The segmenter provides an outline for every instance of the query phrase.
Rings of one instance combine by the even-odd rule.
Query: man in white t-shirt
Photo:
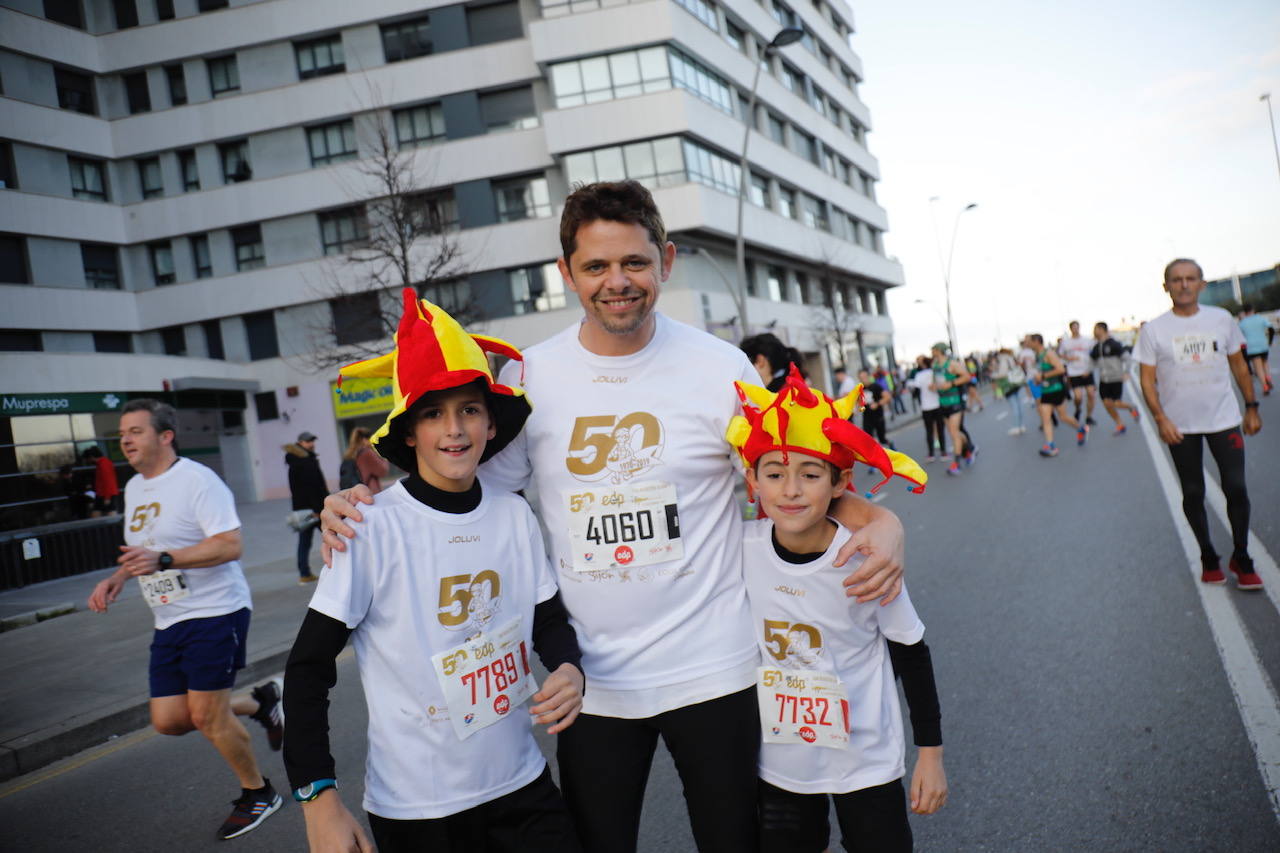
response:
[[[521,435],[479,470],[482,482],[492,488],[536,488],[561,591],[581,645],[587,684],[581,716],[557,743],[562,788],[586,850],[635,851],[646,780],[658,738],[663,738],[681,776],[695,840],[700,851],[756,850],[756,761],[761,737],[754,688],[757,655],[742,575],[742,518],[732,489],[737,476],[724,442],[724,430],[740,405],[732,382],[758,383],[760,376],[737,347],[655,312],[656,300],[677,256],[649,192],[633,180],[584,186],[567,198],[561,224],[560,273],[585,310],[584,320],[524,352],[524,367],[509,363],[500,381],[524,386],[535,408]],[[867,501],[848,495],[834,513],[855,533],[836,563],[841,566],[859,549],[870,553],[862,568],[844,583],[864,601],[900,589],[902,530],[896,516]],[[341,520],[356,511],[338,494],[329,498],[322,516],[326,547],[356,533]],[[357,486],[348,495],[365,499]]]
[[[839,366],[834,371],[836,398],[843,398],[853,391],[857,383],[848,373],[844,366]]]
[[[1074,400],[1075,418],[1080,421],[1082,400],[1087,390],[1087,409],[1084,424],[1088,426],[1096,425],[1092,416],[1095,407],[1097,395],[1089,353],[1094,344],[1093,338],[1081,336],[1080,323],[1074,320],[1069,323],[1069,336],[1061,340],[1058,351],[1065,364],[1067,382]]]
[[[1200,266],[1193,260],[1179,258],[1165,267],[1164,286],[1172,301],[1172,309],[1144,325],[1137,350],[1143,394],[1164,442],[1168,444],[1182,487],[1184,512],[1200,547],[1203,583],[1221,584],[1226,581],[1211,540],[1204,504],[1203,444],[1207,443],[1218,466],[1234,544],[1229,566],[1240,589],[1261,589],[1262,583],[1247,552],[1250,506],[1245,479],[1244,435],[1254,435],[1262,428],[1257,401],[1241,348],[1244,340],[1232,315],[1219,307],[1200,305],[1197,299],[1206,286]],[[1233,377],[1245,401],[1243,427],[1239,408],[1230,386]]]
[[[161,734],[182,735],[197,729],[208,739],[238,777],[242,790],[216,837],[226,840],[252,831],[284,802],[259,770],[248,732],[236,716],[249,716],[266,728],[271,749],[280,750],[283,739],[279,681],[270,681],[247,694],[231,696],[236,670],[244,667],[251,606],[250,591],[238,561],[241,551],[240,525],[231,492],[211,469],[175,453],[176,413],[170,405],[151,399],[134,399],[124,405],[120,424],[122,452],[138,474],[125,487],[125,531],[119,570],[96,586],[87,603],[91,610],[105,614],[129,578],[136,577],[155,620],[150,662],[150,714],[153,727]]]

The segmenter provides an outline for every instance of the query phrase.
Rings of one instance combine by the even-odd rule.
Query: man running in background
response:
[[[1264,396],[1270,394],[1273,386],[1269,370],[1268,359],[1270,340],[1270,325],[1266,318],[1255,313],[1252,304],[1243,304],[1242,309],[1242,317],[1239,322],[1239,327],[1245,341],[1245,352],[1249,367],[1261,383]]]
[[[1117,425],[1113,435],[1123,435],[1127,430],[1118,410],[1126,409],[1136,423],[1140,416],[1137,407],[1122,400],[1124,380],[1127,374],[1130,349],[1110,335],[1107,323],[1099,321],[1094,327],[1093,334],[1098,343],[1089,351],[1090,360],[1099,370],[1099,394],[1106,409]]]
[[[1074,420],[1080,420],[1082,401],[1086,391],[1088,396],[1086,416],[1083,424],[1091,427],[1096,423],[1092,417],[1096,402],[1097,391],[1095,387],[1089,355],[1093,345],[1092,340],[1081,335],[1079,322],[1074,320],[1069,323],[1069,335],[1060,342],[1058,352],[1062,356],[1066,369],[1066,379],[1074,401]]]

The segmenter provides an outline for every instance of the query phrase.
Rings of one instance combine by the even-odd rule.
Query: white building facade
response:
[[[803,352],[813,379],[824,385],[834,361],[888,364],[892,357],[886,290],[903,282],[901,266],[882,252],[887,216],[874,199],[879,167],[865,145],[871,116],[856,94],[863,67],[849,45],[852,15],[844,0],[515,0],[463,3],[380,0],[0,0],[0,397],[0,511],[11,528],[55,519],[64,503],[56,471],[93,443],[119,459],[111,435],[122,399],[164,395],[182,410],[181,448],[220,471],[242,501],[288,494],[281,447],[305,429],[317,433],[323,469],[333,482],[349,428],[379,421],[389,405],[374,393],[343,400],[307,354],[340,343],[319,333],[339,310],[325,284],[336,277],[359,290],[358,271],[333,263],[366,232],[364,201],[378,192],[363,170],[378,126],[406,153],[447,222],[466,267],[434,299],[469,303],[485,332],[527,346],[572,323],[581,311],[555,274],[560,203],[575,182],[633,177],[651,188],[681,254],[659,305],[666,314],[734,340],[766,328]],[[749,93],[757,63],[763,63],[751,127],[745,219],[748,330],[734,299],[739,167]],[[803,40],[766,55],[766,43],[785,25],[803,28]]]

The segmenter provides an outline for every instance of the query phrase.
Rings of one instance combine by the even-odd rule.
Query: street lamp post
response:
[[[958,227],[961,218],[964,213],[978,207],[977,203],[969,203],[957,213],[953,229],[949,251],[943,271],[948,343],[954,355],[957,351],[952,306],[950,295],[950,276]],[[939,238],[935,218],[934,222],[935,238],[938,245],[939,257],[941,263],[941,243]],[[931,203],[938,201],[938,196],[930,198]]]
[[[1259,100],[1266,102],[1269,119],[1269,126],[1273,140],[1273,148],[1275,153],[1278,171],[1280,171],[1280,142],[1277,142],[1277,136],[1274,117],[1272,110],[1270,93],[1265,93],[1260,96]]]
[[[750,134],[754,122],[758,83],[762,66],[774,52],[803,38],[804,30],[794,27],[787,27],[779,31],[764,49],[763,55],[757,58],[744,124],[743,142],[739,160],[740,172],[740,182],[737,207],[736,249],[737,280],[742,295],[741,314],[740,318],[744,336],[749,330],[746,308],[746,303],[748,292],[746,273],[744,229],[744,205],[749,183],[749,170],[747,156]]]

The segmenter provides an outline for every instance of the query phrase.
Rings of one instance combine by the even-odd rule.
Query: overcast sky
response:
[[[877,201],[889,211],[886,251],[903,262],[907,285],[889,294],[900,359],[910,358],[945,336],[943,276],[932,213],[945,257],[960,210],[971,201],[979,206],[961,216],[950,277],[959,348],[968,352],[1036,330],[1052,340],[1071,319],[1120,323],[1151,318],[1169,307],[1159,283],[1164,264],[1178,255],[1196,258],[1210,280],[1280,264],[1280,176],[1261,93],[1273,93],[1273,109],[1280,113],[1280,3],[1270,0],[1035,3],[992,0],[964,3],[945,0],[852,0],[856,31],[852,43],[864,62],[862,97],[872,112],[870,148],[882,167]]]

